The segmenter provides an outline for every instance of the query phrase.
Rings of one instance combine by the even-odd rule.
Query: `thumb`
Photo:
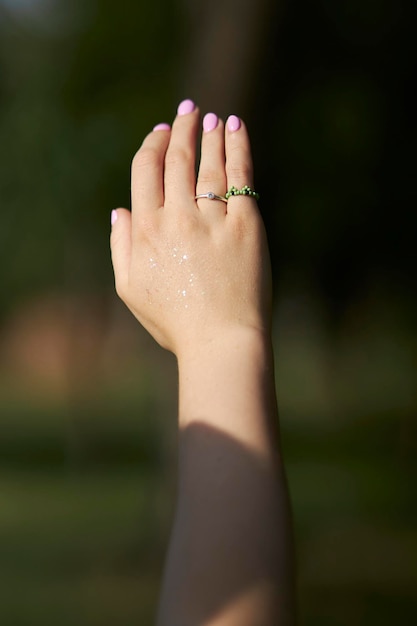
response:
[[[111,219],[112,227],[110,241],[111,252],[115,281],[116,291],[120,298],[124,299],[127,291],[131,252],[131,213],[126,209],[120,208],[111,212]]]

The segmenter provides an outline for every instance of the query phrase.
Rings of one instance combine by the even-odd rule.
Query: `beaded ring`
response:
[[[231,187],[229,191],[226,192],[225,197],[227,199],[228,199],[232,196],[241,195],[248,195],[255,198],[257,200],[259,200],[259,194],[251,189],[248,185],[244,185],[240,190],[233,186]]]

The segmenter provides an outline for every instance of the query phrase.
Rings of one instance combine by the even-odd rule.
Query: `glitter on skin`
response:
[[[190,255],[180,241],[175,246],[169,247],[167,251],[170,255],[179,265],[183,265],[183,285],[178,288],[174,297],[165,294],[165,301],[178,309],[183,308],[187,309],[191,307],[189,300],[192,296],[196,288],[196,276],[194,273],[187,271],[186,263],[190,260]],[[148,267],[153,271],[164,274],[165,270],[164,264],[161,265],[157,257],[148,257]],[[148,302],[152,304],[151,294],[148,292]],[[171,283],[167,275],[167,284]]]

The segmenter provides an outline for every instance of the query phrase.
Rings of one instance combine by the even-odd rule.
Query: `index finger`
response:
[[[132,217],[139,212],[150,210],[162,207],[164,203],[164,161],[171,134],[171,130],[169,124],[158,124],[151,133],[148,134],[141,146],[133,158],[131,170],[132,212]]]

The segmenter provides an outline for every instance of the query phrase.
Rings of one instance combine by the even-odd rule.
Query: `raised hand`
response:
[[[197,134],[199,130],[199,111],[190,100],[181,103],[171,130],[167,124],[159,124],[145,139],[132,162],[132,212],[120,208],[114,212],[111,245],[117,292],[137,318],[161,345],[178,354],[182,351],[222,337],[232,330],[244,328],[269,329],[269,316],[271,296],[269,258],[263,225],[255,199],[249,196],[231,196],[227,202],[205,198],[195,200],[195,195],[210,192],[222,197],[233,186],[239,189],[247,185],[253,189],[253,168],[248,135],[244,124],[237,116],[230,116],[225,125],[212,112],[204,116],[200,165],[197,178],[195,172]]]

